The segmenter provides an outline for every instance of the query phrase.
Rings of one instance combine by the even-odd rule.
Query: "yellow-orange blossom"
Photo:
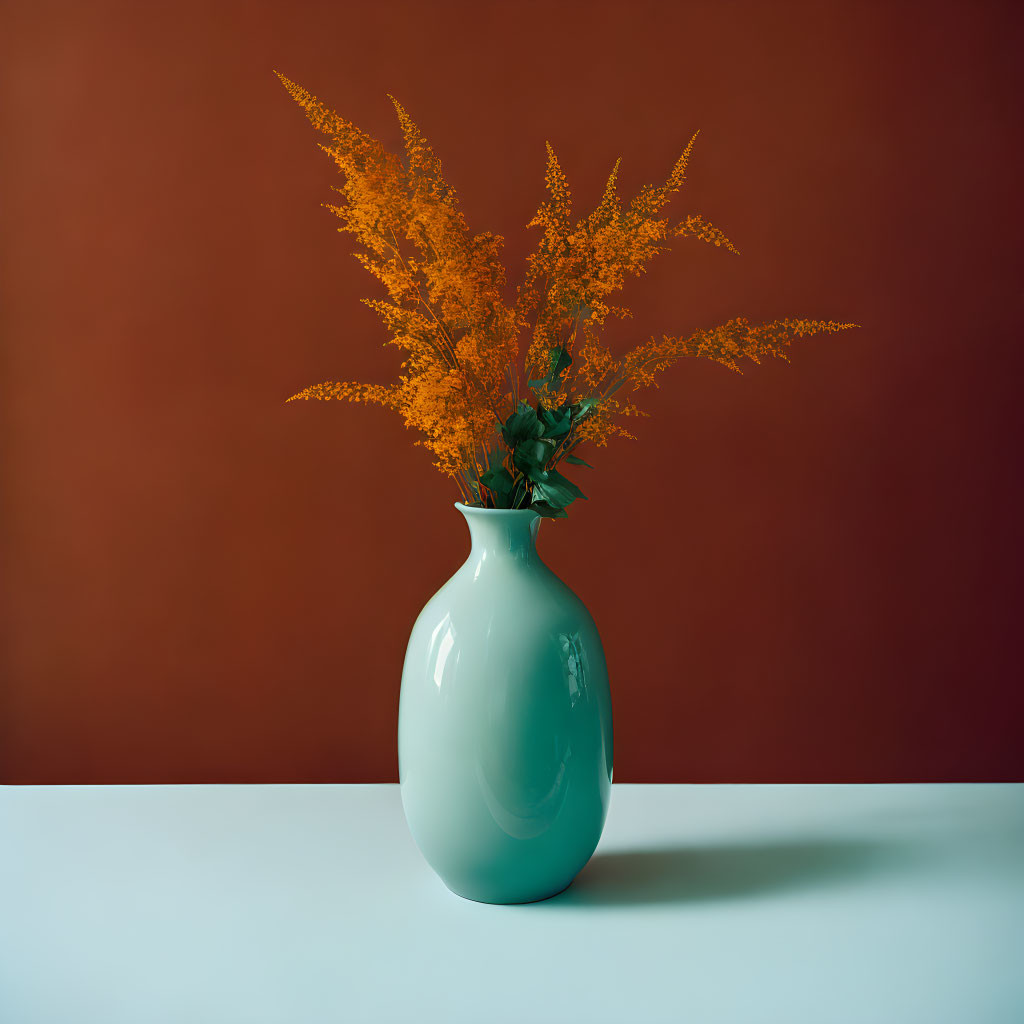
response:
[[[536,384],[536,396],[549,407],[585,398],[597,401],[575,429],[568,450],[586,440],[602,446],[613,436],[631,436],[618,421],[640,412],[619,391],[653,384],[659,372],[685,356],[707,357],[738,371],[741,358],[785,357],[791,338],[841,330],[853,324],[804,320],[783,320],[756,326],[741,318],[687,337],[656,338],[618,357],[601,341],[600,332],[608,317],[628,318],[628,308],[608,302],[630,276],[640,275],[670,237],[692,237],[737,251],[721,231],[695,214],[672,227],[662,211],[683,183],[696,135],[690,140],[663,186],[648,185],[625,207],[616,192],[617,161],[597,207],[590,215],[573,221],[569,187],[551,145],[547,145],[546,199],[529,225],[544,229],[513,306],[505,302],[506,271],[499,257],[503,239],[490,233],[471,234],[438,159],[402,106],[392,98],[404,136],[404,157],[386,151],[380,143],[334,113],[300,86],[279,74],[283,85],[327,139],[322,145],[343,174],[338,203],[327,206],[362,247],[355,257],[384,285],[388,300],[363,300],[381,316],[390,340],[405,352],[397,384],[384,385],[332,381],[314,385],[288,399],[343,399],[377,403],[398,411],[433,454],[438,468],[455,478],[465,500],[479,499],[488,450],[501,443],[496,430],[523,397],[519,363],[519,336],[533,325],[525,366],[529,379],[548,375],[550,351],[564,349],[574,361],[554,384]]]

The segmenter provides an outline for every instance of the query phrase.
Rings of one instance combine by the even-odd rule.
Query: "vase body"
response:
[[[426,860],[453,893],[484,903],[523,903],[547,898],[567,887],[595,850],[606,817],[612,772],[612,718],[607,672],[599,635],[584,604],[537,556],[536,541],[540,517],[531,510],[487,510],[457,505],[470,526],[472,549],[468,560],[425,606],[412,629],[403,672],[399,713],[398,746],[402,801],[410,830]]]

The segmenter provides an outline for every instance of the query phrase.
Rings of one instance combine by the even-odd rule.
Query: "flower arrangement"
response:
[[[723,232],[695,213],[672,225],[664,209],[683,184],[696,135],[689,141],[664,184],[644,186],[626,206],[617,193],[618,160],[595,210],[574,220],[569,186],[551,144],[547,144],[546,199],[528,225],[543,231],[512,304],[506,300],[507,274],[499,256],[504,239],[488,232],[470,234],[456,194],[443,176],[441,163],[402,105],[391,96],[403,134],[405,152],[398,155],[323,105],[306,90],[278,73],[281,82],[326,139],[321,145],[343,174],[336,203],[326,205],[360,246],[355,258],[383,284],[388,298],[362,300],[380,315],[392,343],[405,353],[397,383],[326,382],[312,386],[287,399],[342,399],[383,405],[399,413],[433,455],[436,467],[455,480],[463,503],[490,508],[533,509],[544,517],[564,517],[568,506],[585,496],[559,467],[589,465],[575,453],[581,444],[603,446],[613,437],[633,438],[621,421],[643,413],[627,394],[655,384],[659,374],[684,357],[710,358],[739,373],[742,359],[783,358],[792,338],[852,328],[852,324],[790,318],[756,325],[741,317],[691,335],[655,338],[619,356],[600,337],[609,318],[629,319],[629,308],[610,302],[629,277],[640,275],[671,238],[693,238],[738,253]],[[520,338],[530,332],[524,360],[520,353]]]

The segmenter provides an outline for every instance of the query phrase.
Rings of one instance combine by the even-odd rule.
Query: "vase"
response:
[[[590,858],[600,838],[608,806],[612,773],[612,714],[606,664],[597,628],[582,601],[542,562],[535,547],[541,517],[532,510],[484,509],[457,504],[469,527],[472,547],[467,561],[424,607],[412,630],[402,676],[398,730],[398,748],[402,803],[411,834],[427,862],[452,892],[478,902],[507,904],[540,901],[564,890]]]

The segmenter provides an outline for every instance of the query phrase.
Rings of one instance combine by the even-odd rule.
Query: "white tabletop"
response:
[[[972,1024],[1024,1022],[1024,785],[616,786],[599,852],[569,890],[546,903],[509,907],[474,904],[450,894],[421,859],[405,827],[397,786],[269,786],[9,787],[0,790],[0,1020],[9,1024],[310,1024],[378,1022],[654,1024],[658,1022]]]

